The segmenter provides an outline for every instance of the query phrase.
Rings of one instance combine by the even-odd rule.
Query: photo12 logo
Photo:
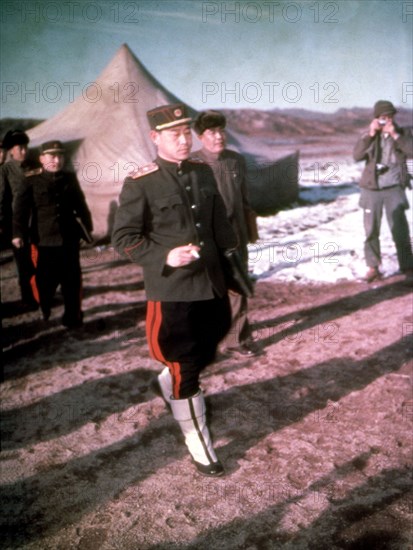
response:
[[[410,22],[408,23],[412,24],[413,16],[413,2],[403,2],[401,6],[402,14],[402,22],[405,23]]]
[[[202,23],[249,23],[253,24],[266,22],[271,23],[283,22],[290,23],[297,23],[304,19],[307,22],[332,24],[333,23],[338,23],[339,6],[338,2],[222,2],[202,2]]]
[[[289,104],[296,104],[302,100],[311,101],[314,103],[339,103],[338,93],[340,92],[339,85],[335,82],[329,82],[323,83],[315,82],[309,86],[303,86],[296,82],[288,82],[283,84],[276,81],[260,82],[249,82],[245,83],[237,82],[217,82],[210,81],[206,82],[202,82],[202,102],[206,103],[212,99],[215,103],[218,99],[222,104],[229,103],[239,103],[243,102],[251,104],[256,104],[261,101],[272,104],[275,103],[279,104],[282,100]]]
[[[84,22],[96,24],[102,21],[104,22],[137,24],[140,22],[139,15],[139,11],[140,7],[139,2],[117,2],[101,1],[97,2],[91,1],[58,1],[39,2],[27,0],[28,1],[7,1],[2,3],[1,19],[3,23],[13,21],[17,23],[75,23]]]
[[[135,82],[127,82],[121,85],[119,82],[114,82],[107,86],[103,86],[98,82],[89,82],[83,85],[79,82],[66,82],[60,83],[55,81],[43,83],[37,82],[16,82],[10,81],[1,83],[1,103],[5,104],[11,100],[19,100],[23,103],[31,102],[36,104],[41,102],[50,103],[57,103],[61,101],[64,103],[73,103],[76,98],[81,98],[88,103],[97,103],[104,97],[106,101],[110,101],[113,103],[139,103],[139,85]]]

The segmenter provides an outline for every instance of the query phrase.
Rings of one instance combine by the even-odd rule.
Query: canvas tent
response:
[[[67,144],[70,152],[70,159],[93,214],[95,233],[100,236],[107,234],[111,206],[117,199],[124,179],[128,173],[154,159],[155,149],[149,137],[149,126],[145,115],[148,110],[162,104],[180,101],[176,97],[165,89],[144,67],[133,54],[126,45],[122,45],[115,56],[102,73],[76,100],[60,113],[28,131],[31,146],[36,146],[51,139],[57,139]]]
[[[59,140],[66,144],[69,153],[70,161],[76,173],[92,213],[94,224],[94,234],[99,237],[110,234],[111,225],[124,178],[139,167],[152,161],[156,153],[155,149],[149,137],[149,127],[146,116],[147,111],[159,105],[181,101],[166,89],[151,75],[124,43],[99,77],[85,89],[77,99],[61,112],[28,131],[31,147],[53,139]],[[255,186],[259,179],[255,173]],[[192,116],[196,112],[189,107]],[[267,166],[267,181],[269,171]],[[288,186],[294,190],[294,186]]]

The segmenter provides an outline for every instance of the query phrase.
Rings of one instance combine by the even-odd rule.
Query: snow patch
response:
[[[364,235],[362,210],[359,206],[359,189],[357,183],[362,170],[362,165],[347,163],[340,164],[340,179],[326,185],[320,176],[318,186],[314,181],[314,171],[309,170],[301,174],[299,202],[290,209],[281,211],[274,216],[258,218],[260,241],[249,246],[249,268],[252,276],[258,280],[285,281],[296,281],[302,283],[334,283],[340,281],[352,281],[362,278],[366,271],[364,256]],[[385,276],[396,274],[399,270],[395,248],[385,215],[383,215],[381,234],[382,261],[381,270]],[[409,205],[412,205],[412,190],[406,189]],[[407,213],[409,221],[412,217],[410,209]],[[331,166],[325,166],[323,170],[331,170]]]

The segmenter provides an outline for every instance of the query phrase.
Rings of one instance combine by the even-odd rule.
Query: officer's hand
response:
[[[168,266],[175,267],[181,267],[189,264],[195,261],[199,258],[199,247],[191,244],[178,247],[171,250],[168,254],[166,262]]]
[[[12,245],[16,248],[22,248],[24,245],[24,240],[18,237],[12,239]]]

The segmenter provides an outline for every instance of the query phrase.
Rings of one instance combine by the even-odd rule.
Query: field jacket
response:
[[[218,155],[214,154],[204,148],[194,153],[194,158],[199,158],[205,161],[212,169],[217,183],[218,189],[224,201],[226,208],[228,218],[238,238],[239,244],[239,251],[245,263],[248,261],[248,255],[247,244],[250,242],[255,242],[258,238],[255,214],[249,204],[246,180],[246,166],[244,158],[237,152],[227,149]]]
[[[380,136],[378,133],[372,138],[368,133],[361,136],[354,147],[353,156],[356,161],[365,161],[366,163],[359,184],[362,189],[379,190],[376,165],[379,161],[378,157],[379,153],[379,144]],[[394,141],[394,150],[396,161],[400,166],[402,175],[402,188],[410,187],[410,176],[407,169],[406,158],[413,158],[413,136],[411,128],[397,128],[400,137]]]
[[[15,209],[15,205],[16,197],[26,189],[28,184],[25,176],[25,172],[28,168],[27,163],[14,160],[10,160],[0,167],[0,226],[7,239],[12,239],[12,223],[13,213]]]

